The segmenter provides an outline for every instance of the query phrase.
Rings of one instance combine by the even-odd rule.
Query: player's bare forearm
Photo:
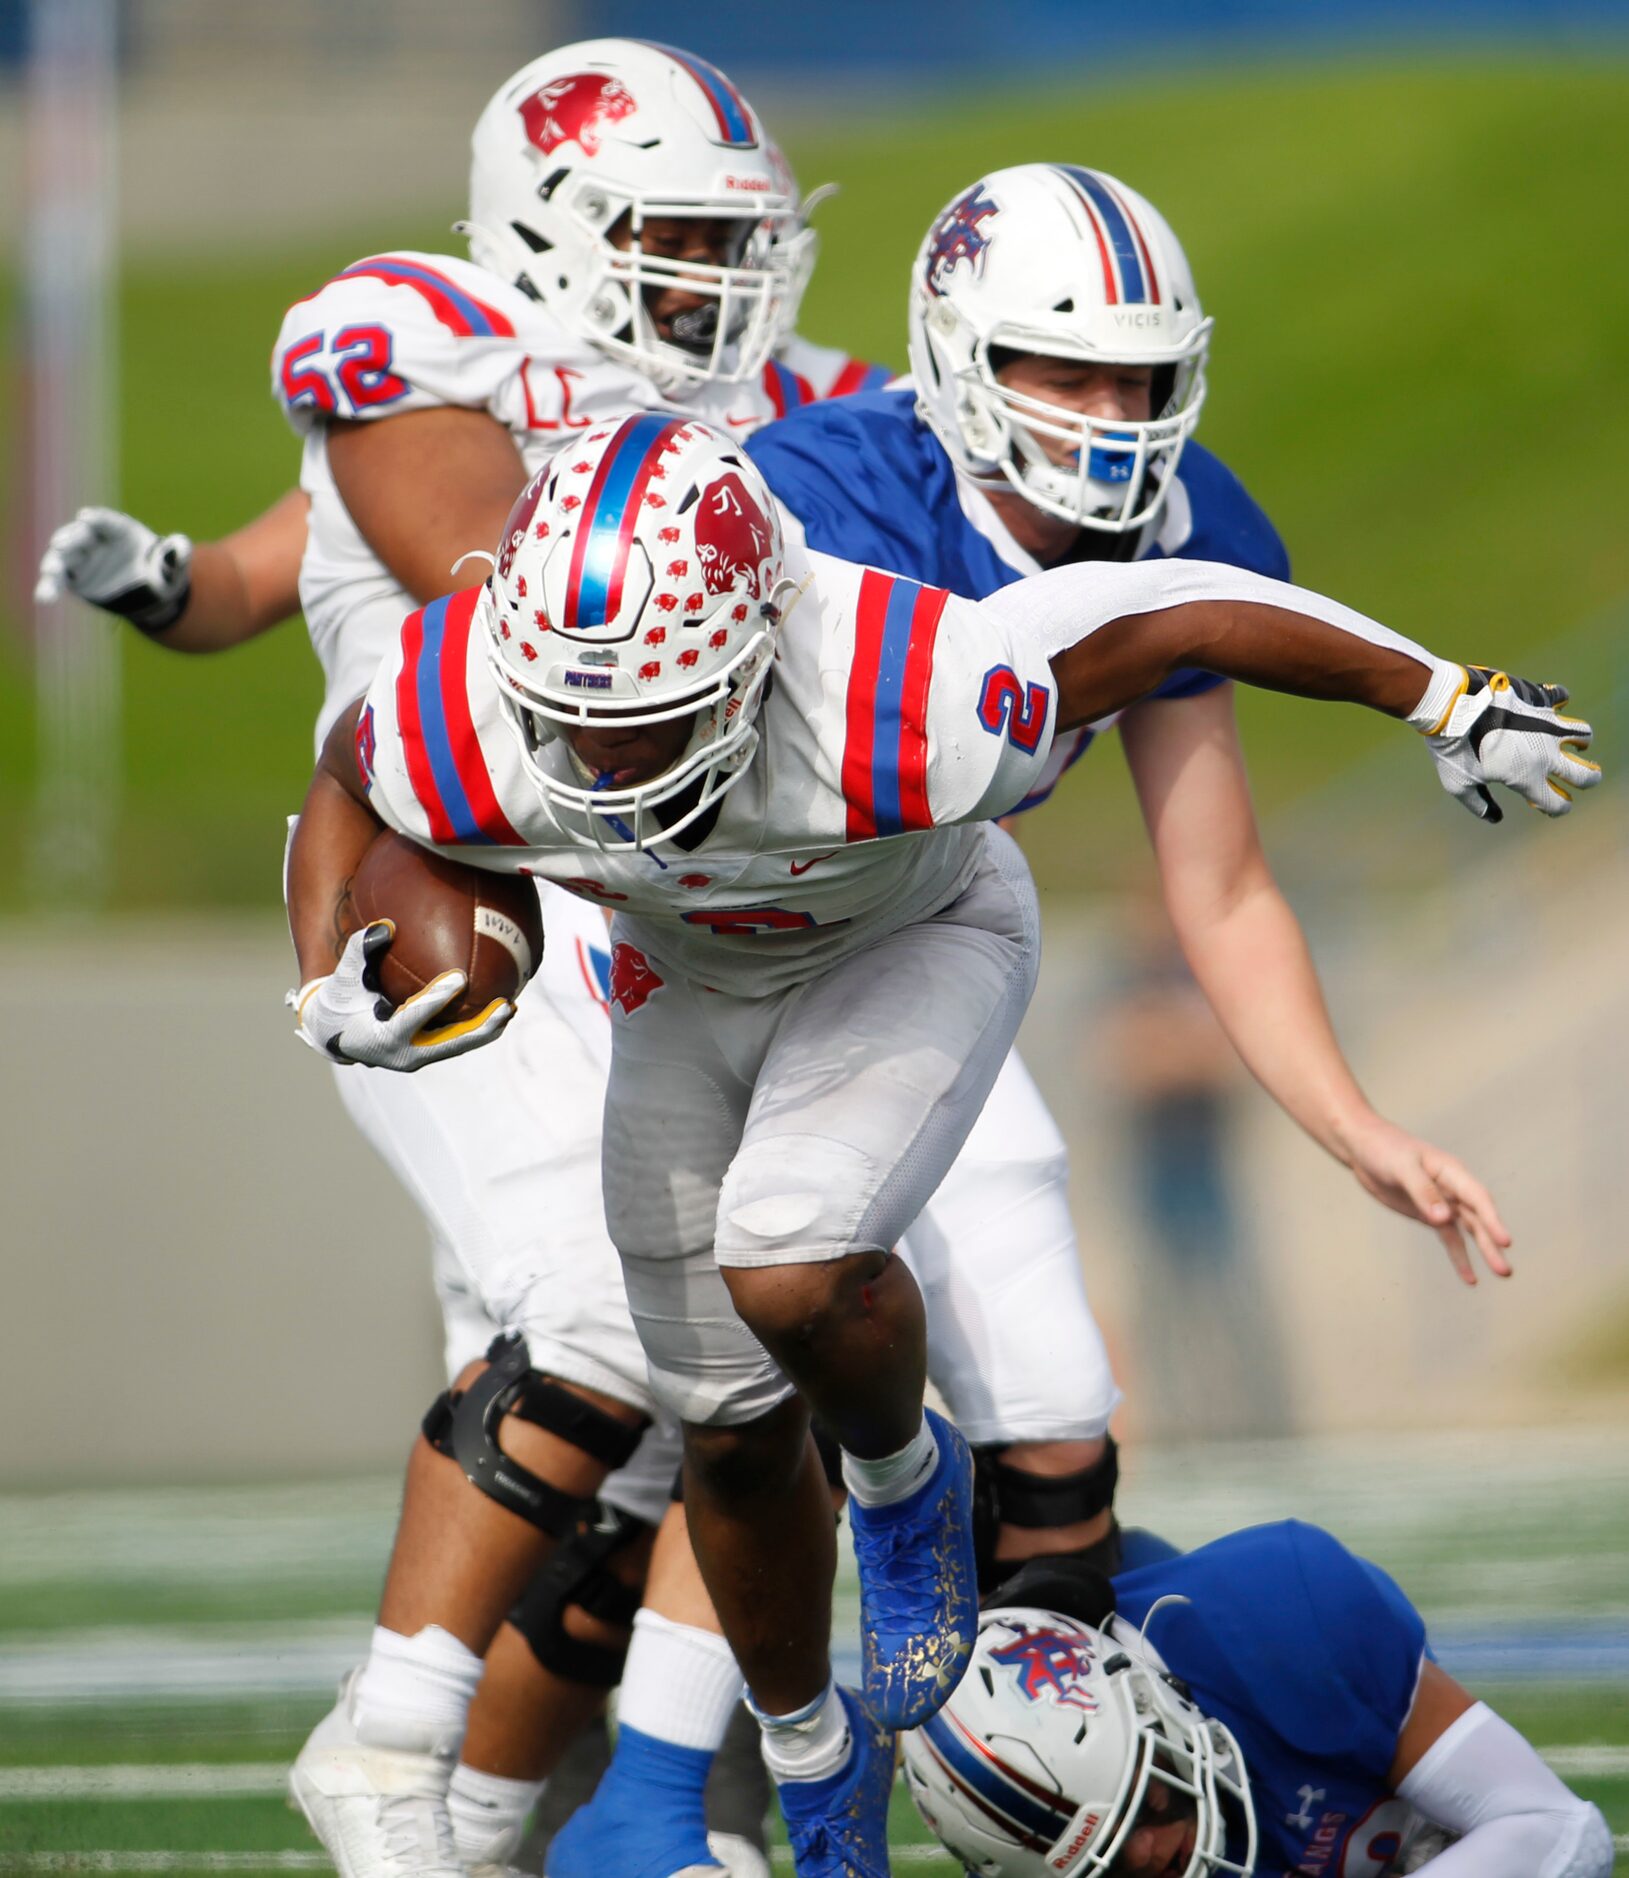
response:
[[[1319,1144],[1342,1159],[1343,1133],[1373,1116],[1335,1038],[1311,956],[1296,917],[1277,886],[1260,843],[1233,711],[1232,687],[1221,687],[1192,698],[1146,701],[1127,712],[1120,725],[1121,739],[1158,862],[1165,903],[1184,956],[1230,1040],[1256,1079]]]
[[[1393,717],[1408,717],[1433,674],[1410,654],[1364,640],[1302,612],[1218,598],[1112,620],[1052,659],[1052,672],[1058,681],[1058,729],[1063,732],[1136,703],[1183,666],[1191,665],[1271,691],[1362,704]]]
[[[404,589],[422,603],[483,578],[486,565],[454,575],[453,565],[470,551],[494,552],[512,504],[527,480],[525,469],[512,437],[489,412],[445,407],[362,423],[340,422],[328,426],[328,464],[346,508],[365,540]]]
[[[1345,1162],[1350,1133],[1374,1117],[1336,1038],[1314,964],[1297,918],[1263,863],[1259,876],[1212,917],[1177,921],[1178,935],[1188,964],[1227,1035],[1250,1072],[1286,1113],[1328,1152]]]
[[[290,928],[303,984],[332,971],[351,925],[345,914],[351,883],[363,854],[384,826],[367,801],[355,759],[354,738],[360,700],[338,719],[326,742],[304,803],[289,851],[287,889]]]
[[[172,650],[191,653],[224,651],[252,639],[299,613],[298,577],[306,541],[309,499],[297,488],[286,493],[244,527],[219,540],[195,545],[191,563],[191,588],[187,606],[173,626],[154,636],[154,642]]]
[[[1355,702],[1403,719],[1418,703],[1433,673],[1418,658],[1388,645],[1371,642],[1311,616],[1272,605],[1232,600],[1203,600],[1108,621],[1078,643],[1055,654],[1050,663],[1059,688],[1058,727],[1066,730],[1128,707],[1182,667],[1197,667],[1261,687],[1315,699]]]

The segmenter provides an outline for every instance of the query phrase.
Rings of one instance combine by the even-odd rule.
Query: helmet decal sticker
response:
[[[762,568],[772,553],[773,529],[740,476],[731,471],[709,487],[700,498],[695,525],[697,551],[707,594],[724,594],[743,580],[754,597],[762,597]]]
[[[637,108],[633,95],[621,80],[607,73],[579,72],[554,80],[526,98],[518,107],[528,140],[546,157],[563,144],[574,141],[589,158],[598,153],[604,128],[629,116]]]
[[[936,295],[942,292],[948,275],[965,261],[977,275],[983,272],[983,258],[991,238],[984,230],[984,225],[997,214],[997,205],[988,197],[981,182],[951,205],[935,224],[929,238],[926,280],[929,292]]]

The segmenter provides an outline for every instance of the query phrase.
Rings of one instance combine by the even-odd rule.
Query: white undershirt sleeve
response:
[[[1446,1729],[1399,1785],[1398,1794],[1434,1823],[1462,1836],[1420,1869],[1435,1878],[1609,1878],[1614,1856],[1613,1838],[1598,1808],[1578,1797],[1547,1767],[1523,1736],[1484,1704],[1478,1703]]]
[[[981,609],[996,614],[1036,639],[1049,659],[1111,621],[1193,602],[1229,600],[1276,607],[1315,618],[1367,642],[1405,653],[1421,665],[1422,698],[1409,720],[1412,724],[1439,694],[1459,688],[1464,676],[1462,667],[1439,659],[1415,642],[1325,596],[1248,571],[1216,563],[1175,559],[1122,564],[1084,563],[1052,569],[1011,584],[980,602]],[[1433,729],[1443,710],[1435,708],[1430,723],[1415,726]]]

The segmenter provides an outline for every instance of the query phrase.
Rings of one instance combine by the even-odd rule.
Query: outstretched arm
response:
[[[1598,1809],[1572,1792],[1545,1764],[1524,1737],[1428,1659],[1423,1664],[1413,1707],[1399,1738],[1391,1778],[1394,1790],[1429,1821],[1456,1835],[1455,1842],[1416,1869],[1443,1878],[1609,1878],[1614,1858],[1613,1837]]]
[[[1574,753],[1590,741],[1589,725],[1558,714],[1567,692],[1443,660],[1372,620],[1318,595],[1239,570],[1207,563],[1174,561],[1056,569],[1013,584],[980,604],[1034,637],[1049,658],[1058,693],[1057,728],[1067,729],[1129,707],[1181,666],[1196,666],[1266,688],[1318,699],[1359,703],[1407,721],[1427,736],[1445,788],[1485,820],[1500,819],[1487,784],[1501,781],[1549,816],[1567,812],[1571,789],[1591,787],[1599,772]]]
[[[260,634],[300,612],[298,577],[306,540],[309,499],[298,489],[289,491],[242,528],[216,541],[196,544],[180,533],[162,537],[131,515],[107,508],[86,508],[54,532],[42,558],[35,597],[47,605],[67,592],[126,619],[168,650],[199,653],[226,650]]]
[[[1261,846],[1234,717],[1231,688],[1223,687],[1190,699],[1146,701],[1125,713],[1118,727],[1158,864],[1167,910],[1189,966],[1242,1060],[1278,1104],[1381,1203],[1434,1229],[1463,1281],[1476,1283],[1467,1234],[1495,1275],[1509,1276],[1509,1235],[1487,1190],[1456,1159],[1386,1120],[1370,1106],[1340,1050],[1301,927],[1274,879]]]

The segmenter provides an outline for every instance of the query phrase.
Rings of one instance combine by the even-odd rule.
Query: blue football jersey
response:
[[[1175,1593],[1191,1601],[1157,1611],[1146,1634],[1172,1673],[1188,1684],[1199,1707],[1231,1728],[1243,1752],[1257,1815],[1259,1878],[1291,1874],[1379,1878],[1396,1858],[1411,1809],[1391,1792],[1389,1773],[1416,1689],[1426,1644],[1424,1622],[1391,1578],[1318,1527],[1287,1521],[1238,1531],[1197,1550],[1120,1574],[1114,1579],[1119,1615],[1139,1629],[1158,1598]]]
[[[915,409],[915,392],[908,388],[864,393],[808,406],[757,430],[746,446],[779,501],[801,524],[810,547],[979,600],[1034,569],[1008,560],[962,510],[954,465]],[[1230,470],[1215,456],[1191,442],[1181,458],[1175,489],[1139,558],[1185,558],[1220,561],[1279,579],[1289,579],[1289,558],[1273,525]],[[1040,784],[1017,808],[1029,808],[1044,800],[1063,773],[1090,745],[1094,732],[1082,728],[1059,738]],[[1212,674],[1188,670],[1171,675],[1153,695],[1170,698],[1194,695],[1226,682]]]

